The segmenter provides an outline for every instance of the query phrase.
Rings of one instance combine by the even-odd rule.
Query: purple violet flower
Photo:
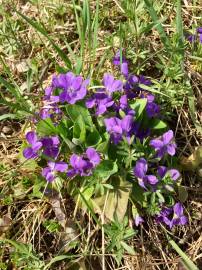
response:
[[[37,157],[38,157],[38,151],[42,148],[42,144],[40,140],[38,140],[36,133],[33,131],[31,131],[26,134],[26,138],[28,142],[30,145],[30,147],[25,148],[23,152],[23,156],[27,159],[33,159]]]
[[[158,174],[163,180],[164,176],[168,175],[170,176],[172,180],[176,181],[180,178],[180,174],[178,170],[174,169],[168,169],[164,166],[159,166],[158,169]]]
[[[178,202],[173,207],[167,208],[162,209],[160,213],[156,218],[157,222],[162,222],[169,226],[169,227],[171,230],[173,226],[178,225],[183,225],[187,224],[188,220],[186,216],[183,213],[183,208],[182,204]]]
[[[183,213],[183,209],[184,211],[182,204],[178,202],[178,203],[175,204],[173,208],[173,210],[174,214],[172,219],[171,222],[170,226],[171,228],[175,225],[185,225],[187,222],[188,221],[186,216]]]
[[[141,225],[144,221],[144,219],[140,216],[139,216],[138,212],[135,216],[134,220],[135,226],[137,226]]]
[[[104,114],[107,110],[107,108],[111,107],[114,103],[114,102],[111,97],[108,96],[104,93],[96,93],[86,101],[86,106],[87,108],[91,108],[95,107],[97,108],[96,113],[96,115],[100,115]]]
[[[150,133],[150,129],[148,128],[143,127],[139,124],[141,123],[135,122],[133,124],[132,133],[135,134],[136,137],[140,139],[140,141],[143,141],[144,138],[148,137]]]
[[[123,89],[123,83],[119,80],[115,80],[113,76],[111,74],[105,73],[103,79],[103,84],[105,87],[107,94],[110,96],[113,92],[120,91]]]
[[[90,147],[86,150],[86,153],[81,156],[74,154],[70,157],[70,162],[72,169],[70,169],[67,173],[67,174],[69,177],[73,177],[76,175],[84,176],[88,176],[92,174],[92,169],[96,167],[100,162],[100,156],[96,151],[94,148]]]
[[[157,153],[157,157],[161,158],[166,154],[168,154],[172,156],[175,155],[176,148],[176,144],[173,141],[174,135],[172,130],[169,130],[160,137],[161,138],[151,140],[150,142],[150,146],[152,146],[155,150]]]
[[[46,100],[50,100],[54,89],[52,89],[54,88],[50,86],[45,89],[45,94],[43,99]]]
[[[115,54],[115,55],[113,59],[113,64],[116,65],[120,65],[121,63],[120,50]],[[127,63],[127,61],[123,54],[122,55],[122,63]]]
[[[197,33],[198,33],[202,34],[202,27],[198,27],[197,29]]]
[[[69,87],[70,87],[73,77],[74,79],[74,74],[72,72],[68,72],[65,74],[59,74],[58,76],[56,75],[53,76],[52,81],[52,85],[54,89],[61,89],[65,90]]]
[[[59,146],[60,142],[58,136],[53,136],[51,137],[43,137],[41,140],[43,147],[43,154],[47,156],[55,159],[55,157],[56,159],[59,153]]]
[[[196,35],[188,35],[187,38],[188,41],[192,43],[196,41]]]
[[[141,84],[148,85],[148,86],[152,84],[151,80],[147,78],[143,75],[139,75],[139,83]]]
[[[196,34],[193,34],[189,35],[186,37],[188,41],[192,43],[197,41],[197,39],[199,34],[199,42],[202,43],[202,27],[198,27],[196,30],[196,33],[195,31]]]
[[[159,115],[160,111],[160,106],[153,102],[148,102],[146,106],[146,112],[149,118],[156,117]]]
[[[148,184],[152,185],[156,185],[158,182],[158,180],[156,176],[152,175],[146,175],[146,174],[148,170],[148,166],[147,162],[144,158],[140,158],[136,163],[136,164],[133,170],[135,176],[137,177],[139,185],[145,189],[146,189],[146,186],[144,186]]]
[[[121,64],[121,73],[127,78],[129,74],[128,67],[128,62],[124,56],[122,56],[122,60],[121,62],[120,51],[118,51],[115,55],[113,59],[113,63],[114,65],[118,65],[120,66]]]
[[[45,104],[42,108],[39,113],[40,118],[43,119],[52,118],[56,115],[61,115],[62,113],[62,112],[56,103],[48,104],[49,103]]]
[[[120,98],[119,103],[120,103],[119,108],[123,110],[123,111],[128,108],[128,100],[126,95],[122,95]]]
[[[104,119],[104,121],[106,128],[107,132],[110,134],[112,141],[116,144],[117,144],[122,140],[123,136],[126,136],[127,139],[130,140],[130,134],[133,122],[133,116],[131,115],[127,115],[122,119],[120,119],[116,117],[112,117],[107,119]]]
[[[139,96],[142,98],[147,98],[147,96],[154,96],[147,91],[143,89],[138,85],[140,84],[151,85],[152,83],[149,79],[142,75],[138,76],[134,75],[129,75],[126,82],[124,85],[124,89],[126,94],[129,99],[132,99]],[[152,102],[149,99],[148,97],[148,102]]]
[[[156,220],[158,223],[164,223],[169,226],[170,225],[170,221],[169,216],[171,216],[173,211],[172,207],[168,208],[169,207],[166,207],[162,209],[159,215],[157,215]]]
[[[89,80],[87,80],[83,81],[82,77],[78,76],[74,76],[72,79],[72,81],[69,87],[63,91],[60,95],[60,100],[62,103],[66,101],[67,102],[71,104],[75,104],[78,100],[81,100],[86,96],[87,90],[86,88],[89,83]]]
[[[56,162],[48,161],[48,167],[44,168],[42,171],[42,176],[44,176],[48,182],[53,182],[55,179],[58,171],[59,172],[65,172],[67,170],[68,166],[65,162]]]
[[[110,134],[111,138],[115,144],[118,144],[122,139],[122,133],[123,133],[121,125],[121,119],[120,119],[116,117],[113,117],[109,118],[104,120],[104,121],[106,128],[107,132]]]
[[[55,96],[53,95],[54,87],[51,85],[45,89],[45,94],[43,98],[43,105],[39,113],[39,115],[41,119],[54,118],[55,114],[61,114],[62,112],[58,106],[59,98],[59,96]],[[54,79],[56,77],[53,77],[53,81]]]
[[[118,104],[116,104],[115,103],[114,108],[117,112],[118,114],[119,110],[122,110],[125,114],[135,116],[135,111],[131,109],[128,103],[128,100],[127,95],[122,95],[119,100]]]
[[[198,27],[197,30],[198,35],[199,33],[199,40],[201,44],[202,42],[202,27]]]
[[[94,148],[90,147],[88,149],[87,147],[86,154],[86,155],[90,162],[92,163],[93,167],[97,166],[100,162],[100,156],[96,151]]]
[[[125,93],[126,94],[128,99],[132,99],[138,96],[140,89],[138,86],[139,80],[138,76],[134,75],[130,75],[127,79],[127,80],[124,85],[124,89]]]
[[[67,102],[70,104],[74,104],[79,100],[81,100],[86,96],[87,90],[86,88],[89,83],[89,80],[85,80],[80,76],[76,76],[71,72],[69,72],[65,74],[61,74],[57,76],[54,76],[52,82],[52,86],[55,90],[56,88],[64,90],[59,94],[61,95],[58,96],[50,96],[51,101],[56,102],[63,102],[61,103]]]

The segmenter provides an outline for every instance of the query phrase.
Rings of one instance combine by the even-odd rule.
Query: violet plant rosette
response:
[[[84,79],[70,71],[65,74],[54,75],[50,86],[46,87],[42,107],[39,112],[40,119],[35,123],[36,127],[35,131],[31,131],[26,134],[27,146],[22,153],[26,159],[34,159],[42,168],[42,178],[44,182],[44,186],[51,185],[55,188],[63,188],[74,197],[78,198],[80,190],[90,191],[82,193],[84,197],[88,194],[87,200],[92,206],[95,212],[102,209],[105,201],[106,220],[115,220],[122,221],[127,212],[132,212],[132,208],[135,208],[133,224],[137,226],[145,223],[147,214],[152,216],[157,223],[161,222],[171,229],[178,225],[185,225],[187,221],[182,204],[178,200],[178,189],[181,179],[180,171],[170,165],[175,163],[173,158],[176,153],[177,146],[174,139],[174,134],[163,120],[163,116],[158,103],[158,98],[152,92],[152,81],[147,77],[130,73],[130,62],[118,52],[113,59],[114,66],[120,71],[120,78],[115,78],[113,74],[105,73],[98,86],[92,85],[89,79]],[[55,185],[57,181],[65,182],[65,186]],[[107,199],[109,191],[113,198]],[[145,91],[143,85],[147,86]],[[123,81],[119,79],[124,77]]]

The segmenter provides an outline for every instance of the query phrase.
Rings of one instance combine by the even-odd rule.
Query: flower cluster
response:
[[[155,96],[152,92],[152,81],[147,77],[130,73],[129,62],[119,51],[113,59],[113,64],[120,70],[122,79],[116,78],[111,74],[105,73],[99,86],[88,88],[90,80],[84,80],[80,75],[76,75],[71,72],[54,76],[50,86],[46,88],[42,107],[38,114],[40,118],[36,123],[37,132],[31,131],[26,134],[28,145],[23,152],[24,158],[29,159],[44,160],[39,164],[47,164],[42,170],[42,175],[49,183],[53,183],[59,178],[76,181],[84,178],[86,183],[93,188],[94,192],[91,199],[95,198],[98,193],[96,183],[102,179],[103,183],[110,181],[114,175],[122,177],[132,185],[131,199],[136,207],[134,218],[136,226],[144,222],[142,214],[151,214],[157,222],[162,222],[171,228],[175,225],[184,225],[188,221],[183,214],[183,207],[176,199],[176,192],[181,176],[178,170],[170,167],[172,159],[176,152],[173,130],[166,130],[167,125],[162,121],[163,117]],[[146,198],[146,203],[138,200],[139,197]],[[136,192],[141,193],[141,196],[136,196]],[[113,185],[113,181],[105,187]],[[80,180],[76,185],[80,186]]]
[[[48,182],[52,182],[56,178],[57,172],[63,172],[67,171],[68,177],[73,177],[77,175],[84,176],[88,176],[92,174],[92,169],[96,167],[100,162],[100,156],[95,149],[91,147],[87,148],[86,152],[81,156],[74,154],[70,157],[70,161],[69,162],[72,168],[68,170],[68,164],[60,161],[56,161],[59,153],[59,140],[57,136],[51,137],[43,137],[39,139],[38,138],[35,132],[29,132],[26,134],[26,138],[30,146],[24,149],[23,154],[26,159],[34,159],[40,156],[46,156],[49,160],[47,163],[48,166],[42,169],[42,176],[44,176]]]

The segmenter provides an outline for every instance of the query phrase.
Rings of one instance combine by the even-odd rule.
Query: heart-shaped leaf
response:
[[[125,215],[126,215],[128,204],[129,196],[131,189],[132,185],[124,179],[123,179],[119,176],[115,176],[110,179],[110,183],[113,187],[113,190],[109,190],[102,196],[98,197],[93,200],[92,201],[95,211],[99,213],[104,213],[107,219],[112,221],[116,216],[116,219],[120,222],[122,222]]]

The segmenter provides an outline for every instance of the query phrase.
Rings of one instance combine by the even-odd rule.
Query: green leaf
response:
[[[84,190],[82,190],[82,194],[85,199],[85,200],[89,202],[89,201],[93,195],[94,193],[94,187],[92,186],[90,187],[89,187]],[[88,209],[87,208],[87,205],[85,203],[82,198],[81,199],[79,194],[78,197],[79,201],[78,199],[78,205],[84,210]]]
[[[92,202],[94,206],[95,211],[99,213],[104,213],[107,219],[111,220],[112,222],[115,218],[116,219],[120,222],[122,222],[126,214],[126,213],[128,206],[128,202],[131,189],[131,184],[124,179],[118,176],[114,176],[113,178],[112,176],[110,183],[113,187],[113,190],[107,190],[105,194],[92,200]]]
[[[32,192],[29,196],[29,199],[37,198],[41,199],[43,197],[43,193],[42,192],[45,188],[45,183],[41,180],[43,179],[37,179],[33,186]]]
[[[136,253],[132,247],[131,247],[123,241],[121,241],[121,244],[123,248],[127,251],[127,253],[131,255],[135,255]]]
[[[108,189],[113,189],[113,186],[109,184],[103,184],[104,187]]]
[[[77,189],[78,192],[81,197],[81,198],[85,204],[88,210],[91,214],[96,223],[101,227],[101,224],[99,220],[95,214],[92,207],[91,206],[91,202],[93,201],[87,201],[79,189]]]
[[[162,196],[164,195],[162,195],[160,190],[157,190],[156,193],[159,199],[159,203],[164,203],[165,201],[164,197]]]
[[[118,167],[116,163],[117,162],[113,162],[109,160],[104,160],[95,168],[94,173],[95,177],[102,178],[100,179],[106,180],[112,175],[116,173],[118,171]]]
[[[0,121],[1,121],[8,118],[13,119],[17,119],[18,117],[18,115],[16,114],[6,113],[8,114],[4,114],[0,116]]]
[[[184,203],[187,199],[188,197],[188,193],[185,187],[180,185],[178,187],[178,197],[180,201],[180,202]]]
[[[104,154],[107,153],[109,144],[109,140],[107,140],[103,142],[98,145],[96,149],[97,151]]]
[[[135,103],[134,103],[129,106],[134,110],[135,110],[136,114],[135,113],[135,118],[138,119],[141,115],[143,112],[145,108],[147,103],[147,99],[145,98],[141,99],[137,99],[136,98]]]
[[[95,128],[93,131],[89,133],[86,139],[86,146],[97,146],[102,140],[102,139],[99,133]]]
[[[79,139],[79,140],[81,143],[85,141],[86,135],[86,130],[85,123],[82,116],[80,115],[79,115],[74,124],[73,131],[73,137],[77,139]]]
[[[85,125],[90,128],[91,132],[93,130],[94,126],[91,116],[88,110],[84,107],[80,105],[75,104],[73,105],[70,104],[66,105],[66,110],[72,122],[74,123],[80,115],[82,117],[84,122],[85,122]]]
[[[167,124],[161,120],[159,119],[152,119],[149,124],[149,127],[153,129],[165,129],[167,126]]]
[[[39,123],[37,125],[37,133],[42,136],[56,135],[57,134],[57,130],[52,121],[50,118],[46,118],[48,119],[40,120]]]
[[[78,56],[77,61],[75,68],[75,73],[79,75],[82,70],[82,64],[83,66],[82,59],[83,58],[79,58]]]
[[[56,130],[57,128],[57,133],[64,141],[71,151],[72,150],[77,146],[71,141],[72,139],[72,130],[71,132],[70,128],[72,124],[70,120],[69,121],[66,119],[64,119],[57,125]]]
[[[69,123],[67,119],[62,119],[58,125],[56,126],[57,132],[60,136],[61,134],[66,138],[70,138],[71,140],[72,136],[72,132],[70,132],[70,128],[72,127],[72,124],[70,120]]]
[[[122,239],[127,240],[131,238],[137,234],[137,232],[138,231],[134,230],[134,228],[130,228],[126,229],[126,230],[124,234],[124,238]]]
[[[55,263],[56,262],[67,259],[70,259],[71,257],[72,256],[64,255],[61,255],[57,256],[51,259],[49,263],[44,267],[44,270],[46,270],[50,269],[51,265]]]
[[[133,201],[138,202],[142,207],[146,207],[147,205],[147,201],[144,195],[144,191],[143,190],[137,183],[133,183],[132,194],[131,194]]]

